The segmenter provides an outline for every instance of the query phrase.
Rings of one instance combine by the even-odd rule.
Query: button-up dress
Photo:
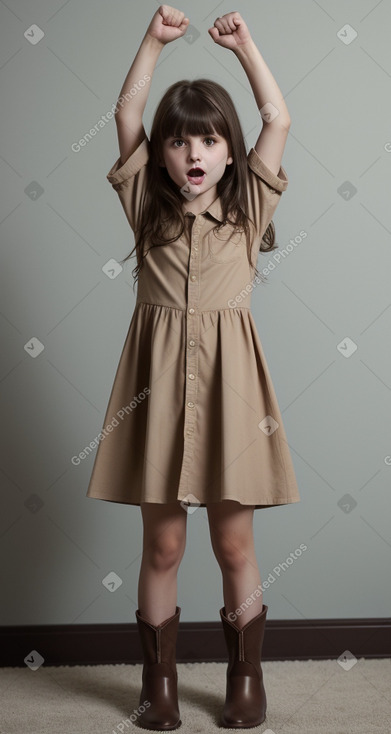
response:
[[[232,225],[225,224],[216,235],[211,229],[223,219],[219,196],[205,211],[196,215],[187,211],[185,233],[173,243],[149,248],[138,278],[136,303],[115,376],[102,429],[97,438],[97,450],[87,493],[89,497],[130,504],[181,502],[184,506],[204,506],[209,502],[232,500],[258,509],[300,501],[295,474],[278,403],[260,340],[250,308],[255,273],[249,261],[244,233],[232,233]],[[251,246],[255,264],[262,237],[289,182],[282,166],[277,177],[252,148],[248,154],[248,213],[257,228]],[[130,226],[134,231],[146,181],[149,141],[146,137],[122,166],[119,157],[106,177],[118,195]]]

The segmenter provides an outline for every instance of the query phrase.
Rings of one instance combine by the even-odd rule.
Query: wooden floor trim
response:
[[[142,652],[136,623],[123,624],[107,624],[6,626],[0,627],[0,666],[26,666],[25,660],[34,649],[44,660],[44,665],[136,664],[142,662]],[[283,660],[336,659],[347,650],[356,657],[375,658],[391,657],[391,618],[352,619],[274,620],[266,620],[262,657],[263,660]],[[221,622],[180,622],[177,645],[177,662],[223,662],[227,660],[227,655]]]

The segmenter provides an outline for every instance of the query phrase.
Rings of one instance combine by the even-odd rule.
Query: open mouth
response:
[[[203,181],[206,175],[204,171],[199,167],[198,167],[190,169],[187,173],[187,176],[188,180],[197,185],[200,185]]]

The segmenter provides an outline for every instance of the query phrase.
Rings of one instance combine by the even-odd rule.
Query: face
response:
[[[160,161],[160,165],[165,166],[170,177],[180,188],[190,186],[195,195],[203,194],[212,189],[223,176],[226,166],[233,162],[226,139],[214,133],[208,135],[185,136],[180,138],[171,137],[165,140],[163,146],[163,161]],[[189,176],[189,170],[199,167],[204,173],[198,172],[199,176]]]

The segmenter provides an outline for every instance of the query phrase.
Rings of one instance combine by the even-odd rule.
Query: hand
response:
[[[183,12],[168,5],[161,5],[155,13],[147,30],[147,34],[164,44],[168,43],[177,39],[184,35],[187,29],[189,22],[189,18],[186,18]]]
[[[215,43],[231,50],[234,50],[252,40],[250,33],[246,24],[242,18],[239,12],[233,12],[225,14],[222,18],[215,19],[214,26],[207,30]]]

